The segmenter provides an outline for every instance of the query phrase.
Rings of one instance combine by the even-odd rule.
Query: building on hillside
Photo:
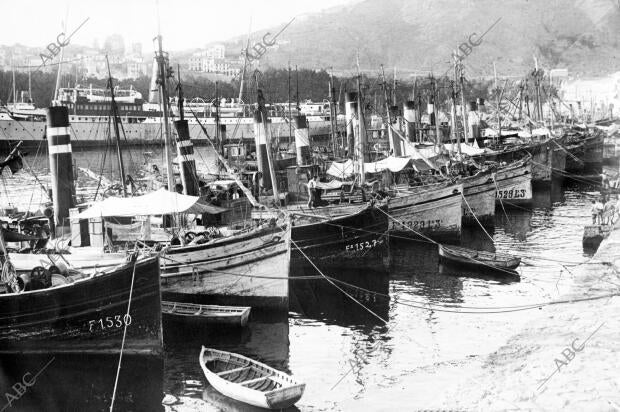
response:
[[[189,60],[189,71],[217,74],[232,77],[236,76],[240,73],[243,63],[243,59],[240,57],[226,57],[226,50],[224,45],[215,45],[206,50],[197,52],[192,55]]]

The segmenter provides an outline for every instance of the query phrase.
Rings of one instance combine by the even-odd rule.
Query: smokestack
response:
[[[193,144],[190,139],[188,124],[188,120],[180,120],[173,122],[177,131],[177,137],[176,141],[179,164],[179,168],[181,177],[181,182],[183,186],[183,192],[185,195],[198,196],[199,192],[194,154],[194,149]]]
[[[48,142],[49,161],[51,174],[52,194],[54,213],[54,222],[56,229],[55,235],[58,236],[62,233],[68,233],[69,221],[69,210],[75,206],[75,193],[73,173],[72,150],[70,138],[70,127],[67,107],[61,106],[56,106],[47,108],[47,125],[46,134]]]
[[[294,132],[295,137],[295,141],[297,160],[297,166],[310,165],[312,162],[309,144],[309,136],[307,124],[307,119],[305,115],[295,115],[296,128]]]

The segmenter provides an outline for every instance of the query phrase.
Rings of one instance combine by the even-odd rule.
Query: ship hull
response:
[[[11,294],[0,295],[0,354],[14,353],[21,354],[91,354],[95,355],[116,354],[120,353],[125,325],[127,330],[123,354],[162,356],[161,303],[159,276],[160,274],[158,258],[150,258],[135,264],[129,263],[115,270],[66,285],[40,290]],[[127,312],[132,276],[135,272],[129,317]]]
[[[110,125],[109,120],[105,117],[88,117],[70,114],[71,131],[71,142],[73,147],[100,147],[108,145],[110,133],[109,129]],[[0,130],[3,134],[3,141],[10,143],[23,142],[24,147],[37,147],[45,137],[45,121],[27,120],[0,119]],[[158,145],[163,144],[162,122],[156,118],[151,118],[141,121],[123,117],[124,144],[131,145]],[[226,126],[226,139],[223,143],[243,141],[254,142],[254,126],[252,118],[221,118],[220,123]],[[212,117],[199,120],[208,133],[205,134],[200,124],[194,119],[188,119],[191,139],[196,145],[209,145],[208,137],[212,138],[217,135],[216,130],[216,125]],[[308,130],[310,136],[324,136],[330,133],[331,122],[322,116],[308,116]],[[271,133],[284,139],[294,133],[294,127],[290,127],[286,119],[281,117],[270,118]]]
[[[460,239],[462,220],[462,198],[463,186],[459,184],[419,189],[415,187],[411,189],[413,193],[407,194],[400,194],[388,200],[388,206],[390,218],[389,227],[390,233],[398,236],[411,237],[428,237],[437,241],[452,241]]]
[[[268,228],[253,231],[247,234],[234,237],[210,244],[172,248],[162,255],[162,295],[164,300],[252,307],[266,309],[288,309],[288,280],[290,260],[290,229]]]
[[[463,185],[464,198],[462,204],[462,220],[464,225],[478,225],[478,221],[483,225],[494,225],[496,187],[491,175],[491,171],[484,171],[476,175],[459,180]]]
[[[386,250],[389,246],[387,206],[366,206],[358,211],[320,222],[295,225],[292,229],[292,238],[293,242],[291,256],[294,263],[298,265],[315,265],[321,268],[332,268],[349,267],[353,263],[367,267],[383,268],[385,264]]]
[[[533,198],[533,190],[532,183],[533,179],[532,172],[532,167],[529,158],[513,165],[498,170],[494,178],[497,186],[496,196],[496,205],[505,207],[522,205],[531,203]]]

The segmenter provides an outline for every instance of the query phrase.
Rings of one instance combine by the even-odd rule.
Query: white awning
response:
[[[405,168],[411,163],[411,157],[397,157],[391,156],[376,162],[368,163],[364,165],[366,173],[378,173],[383,171],[387,169],[394,173],[402,171]]]
[[[470,156],[474,156],[483,154],[486,151],[483,149],[477,148],[464,143],[460,143],[461,149],[461,153],[466,154]],[[455,152],[455,153],[458,152],[458,144],[447,143],[443,145],[447,150]]]
[[[350,176],[354,174],[354,170],[353,163],[350,159],[346,161],[341,163],[335,162],[332,163],[326,173],[334,177],[341,179],[345,179]]]
[[[217,214],[226,211],[227,209],[219,207],[209,204],[195,196],[190,196],[168,191],[163,188],[142,196],[123,198],[108,198],[102,201],[94,203],[91,207],[76,216],[80,219],[84,219],[100,217],[110,217],[115,216],[126,217],[150,215],[158,215],[178,213],[192,213],[196,214],[205,213]]]

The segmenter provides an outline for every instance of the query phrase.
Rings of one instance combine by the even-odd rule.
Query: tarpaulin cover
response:
[[[461,153],[466,154],[470,156],[474,156],[484,154],[486,150],[482,149],[463,143],[460,144],[461,148]],[[447,150],[451,150],[455,153],[459,152],[458,151],[458,144],[447,143],[443,145]]]
[[[370,173],[378,173],[383,171],[387,169],[394,173],[402,171],[405,168],[410,164],[412,159],[409,157],[397,157],[391,156],[376,162],[369,163],[365,163],[365,172]]]
[[[332,180],[334,181],[326,182],[321,182],[317,181],[315,186],[319,189],[326,190],[332,190],[339,189],[344,185],[351,185],[355,183],[353,182],[344,182],[336,180]]]
[[[128,217],[133,216],[156,215],[179,213],[189,213],[198,214],[203,213],[218,214],[228,210],[226,209],[209,204],[195,196],[190,196],[168,191],[164,189],[160,189],[142,196],[123,198],[108,198],[100,202],[96,202],[88,209],[78,215],[78,219],[83,219],[99,217],[125,216]]]
[[[350,159],[346,161],[341,163],[335,162],[332,163],[326,173],[332,176],[342,179],[346,178],[354,174],[354,170],[353,163]]]

